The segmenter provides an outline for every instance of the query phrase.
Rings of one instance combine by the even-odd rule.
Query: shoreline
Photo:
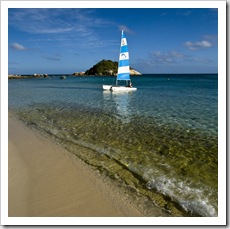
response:
[[[127,196],[122,195],[118,187],[113,187],[112,183],[101,179],[90,167],[63,148],[45,137],[30,129],[15,117],[13,114],[9,113],[9,130],[8,173],[8,217],[24,217],[29,216],[38,217],[42,216],[59,217],[65,216],[68,217],[72,216],[79,217],[83,216],[92,217],[141,217],[145,216],[143,213],[129,202]]]

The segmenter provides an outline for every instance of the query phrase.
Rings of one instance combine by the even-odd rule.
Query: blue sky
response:
[[[129,9],[107,8],[103,9],[95,8],[90,9],[64,8],[49,9],[45,8],[10,8],[8,11],[8,52],[9,74],[58,73],[70,73],[87,70],[99,61],[103,59],[110,59],[114,61],[118,61],[120,43],[121,29],[125,30],[130,52],[130,66],[143,73],[218,73],[218,13],[217,9],[167,8],[145,8]]]

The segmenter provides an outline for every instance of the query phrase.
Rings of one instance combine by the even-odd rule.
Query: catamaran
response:
[[[133,87],[132,86],[132,85],[130,77],[129,55],[127,41],[126,37],[123,30],[122,29],[121,38],[120,54],[119,57],[118,70],[116,82],[116,85],[103,85],[103,89],[105,90],[116,91],[134,91],[138,89]],[[120,82],[125,82],[125,85],[119,85]]]

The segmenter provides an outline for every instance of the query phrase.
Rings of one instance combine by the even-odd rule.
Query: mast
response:
[[[121,80],[130,81],[130,75],[129,58],[129,54],[128,49],[127,40],[125,36],[124,32],[122,29],[121,38],[121,42],[120,51],[118,67],[118,71],[116,83],[117,86],[118,81]]]

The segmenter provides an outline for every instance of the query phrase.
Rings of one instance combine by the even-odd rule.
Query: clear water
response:
[[[111,92],[102,90],[102,84],[110,84],[115,83],[115,77],[69,77],[65,80],[60,80],[59,76],[42,79],[9,80],[9,110],[15,113],[30,126],[37,129],[46,134],[99,171],[106,174],[116,180],[124,183],[127,187],[132,189],[133,198],[137,200],[141,196],[147,197],[148,201],[174,216],[218,216],[218,210],[218,114],[218,75],[195,75],[147,75],[132,77],[133,85],[139,89],[133,92]],[[146,204],[146,212],[151,212],[151,205]]]

